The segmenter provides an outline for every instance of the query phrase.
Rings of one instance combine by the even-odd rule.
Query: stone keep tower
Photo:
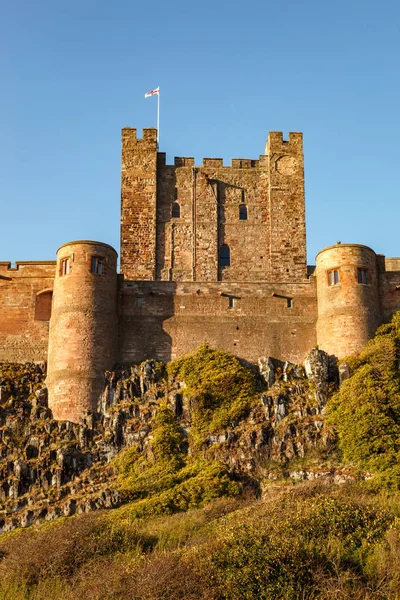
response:
[[[49,338],[47,385],[49,392],[49,405],[55,419],[77,421],[87,412],[96,410],[97,399],[103,388],[104,380],[104,370],[113,368],[117,355],[117,277],[116,268],[117,254],[113,248],[100,242],[84,241],[74,241],[61,246],[57,253],[57,260]]]
[[[317,342],[321,349],[340,358],[359,352],[369,339],[373,337],[377,328],[382,322],[380,307],[377,257],[374,251],[366,246],[355,244],[339,244],[325,248],[316,256],[317,297],[318,301]]]
[[[157,130],[145,128],[142,138],[138,138],[135,129],[125,128],[122,132],[121,255],[121,271],[128,280],[264,282],[288,282],[303,281],[306,277],[305,205],[304,194],[304,164],[301,133],[290,133],[286,142],[280,132],[270,132],[264,154],[257,159],[232,159],[231,166],[224,166],[221,158],[204,158],[201,166],[195,166],[193,158],[176,157],[173,165],[167,165],[165,154],[157,151]]]

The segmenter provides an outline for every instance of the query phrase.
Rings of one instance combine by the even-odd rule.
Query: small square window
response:
[[[340,282],[339,271],[337,270],[333,270],[328,272],[328,282],[329,286],[332,286],[337,284]]]
[[[92,257],[91,260],[91,273],[100,275],[103,274],[103,259],[99,257]]]
[[[359,268],[357,269],[358,275],[358,283],[361,284],[367,284],[367,271],[364,269]]]
[[[62,276],[66,275],[70,273],[70,267],[71,263],[70,262],[70,258],[66,258],[62,260],[61,259],[61,264],[60,275]]]
[[[140,298],[136,298],[135,304],[136,302],[136,307],[142,307],[143,305],[143,299],[139,297]]]

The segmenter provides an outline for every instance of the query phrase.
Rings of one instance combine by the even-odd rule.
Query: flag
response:
[[[157,88],[147,93],[146,93],[144,97],[146,98],[150,97],[154,95],[159,95],[160,93],[160,89],[158,86]]]

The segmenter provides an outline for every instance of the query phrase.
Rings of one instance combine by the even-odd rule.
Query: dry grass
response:
[[[220,499],[204,508],[172,516],[126,522],[122,511],[78,516],[36,530],[28,530],[0,539],[0,598],[6,600],[80,600],[279,600],[395,600],[400,598],[400,556],[399,497],[375,494],[356,485],[340,487],[318,483],[279,488],[264,501]]]

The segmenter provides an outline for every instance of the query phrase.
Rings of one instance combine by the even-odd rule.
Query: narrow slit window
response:
[[[337,285],[340,281],[339,271],[337,270],[333,270],[328,272],[328,282],[329,286]]]
[[[92,257],[91,260],[91,273],[101,275],[103,274],[103,259],[99,257]]]
[[[293,299],[291,298],[287,298],[287,308],[292,308],[293,306]]]
[[[174,202],[172,205],[172,209],[171,214],[172,218],[180,218],[180,206],[178,202]]]
[[[367,276],[367,271],[364,269],[358,268],[357,273],[358,271],[358,283],[361,284],[367,284],[368,279]]]
[[[219,256],[219,266],[223,268],[224,267],[229,267],[230,265],[230,250],[228,245],[225,244],[220,247]]]
[[[248,218],[247,206],[245,204],[241,204],[239,207],[239,220],[247,220]]]
[[[66,258],[62,260],[61,261],[61,268],[60,272],[61,276],[68,275],[70,272],[70,258]]]
[[[234,298],[231,296],[229,296],[228,299],[228,305],[230,309],[233,308],[235,308],[235,298]]]
[[[174,200],[177,201],[178,199],[178,189],[179,188],[175,187],[174,192]]]

